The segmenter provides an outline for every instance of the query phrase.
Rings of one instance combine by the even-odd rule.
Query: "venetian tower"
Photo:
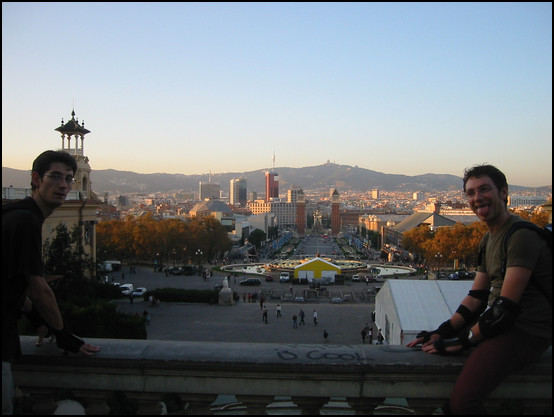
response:
[[[61,126],[55,129],[57,131],[61,133],[62,143],[62,150],[72,155],[77,162],[77,171],[75,175],[75,182],[72,187],[72,191],[79,191],[81,199],[89,199],[92,197],[90,179],[91,168],[88,162],[88,157],[85,156],[84,149],[84,136],[91,132],[85,128],[84,119],[81,125],[75,117],[75,112],[73,109],[71,114],[72,118],[66,124],[62,118]]]
[[[331,233],[333,236],[337,236],[339,232],[340,228],[340,210],[339,212],[340,204],[340,199],[338,191],[335,189],[331,189],[330,195],[331,201]]]

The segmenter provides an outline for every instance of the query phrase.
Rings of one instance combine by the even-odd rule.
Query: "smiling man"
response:
[[[482,403],[503,380],[539,358],[551,343],[552,327],[552,251],[544,239],[535,231],[525,228],[515,231],[504,249],[504,240],[513,224],[524,220],[509,212],[507,207],[508,187],[505,175],[492,165],[478,165],[465,170],[463,181],[464,189],[470,208],[489,229],[480,242],[480,263],[471,289],[451,318],[443,323],[434,331],[423,331],[406,346],[413,347],[421,344],[424,352],[434,354],[456,354],[465,349],[473,349],[453,388],[448,404],[443,411],[454,414],[487,414]]]
[[[22,312],[26,313],[35,327],[48,327],[55,334],[57,346],[66,351],[91,355],[99,351],[99,347],[87,344],[71,333],[64,325],[55,296],[44,275],[42,257],[42,226],[44,221],[58,207],[64,204],[67,195],[71,189],[77,167],[75,159],[65,151],[45,151],[34,160],[31,176],[32,196],[20,201],[3,205],[2,210],[2,408],[3,414],[11,414],[13,410],[13,379],[11,373],[11,362],[21,354],[17,323]]]

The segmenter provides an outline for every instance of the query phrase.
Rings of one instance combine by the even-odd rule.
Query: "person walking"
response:
[[[262,320],[266,323],[264,324],[268,324],[268,311],[265,305],[264,304],[263,309]]]
[[[314,326],[318,326],[318,314],[316,310],[314,308],[313,312],[313,316]]]
[[[56,338],[56,345],[64,351],[92,355],[100,350],[100,347],[89,344],[73,334],[64,324],[55,295],[48,283],[52,277],[45,277],[42,253],[42,227],[45,220],[59,207],[63,205],[74,181],[77,165],[75,159],[65,151],[45,151],[34,160],[31,172],[31,196],[16,202],[4,204],[2,208],[2,414],[13,414],[14,386],[11,365],[15,359],[21,355],[20,341],[18,331],[18,320],[22,311],[26,314],[32,325],[36,327],[41,335],[45,328],[51,330]]]
[[[369,328],[368,324],[367,322],[361,331],[362,343],[365,343],[365,340],[368,334],[370,329]]]
[[[368,344],[372,345],[373,335],[373,325],[369,328],[368,335]]]
[[[277,304],[276,309],[276,317],[281,317],[281,305],[279,304]]]
[[[298,328],[297,321],[297,317],[295,313],[292,317],[293,323],[293,328],[296,329]]]
[[[508,184],[505,175],[493,165],[476,165],[464,171],[463,188],[470,208],[486,226],[487,230],[479,245],[480,261],[471,289],[454,314],[433,331],[422,331],[406,346],[413,347],[420,345],[422,352],[432,354],[455,354],[467,349],[472,350],[455,383],[448,401],[442,409],[447,414],[488,414],[483,404],[489,394],[509,376],[536,361],[548,348],[552,340],[552,247],[535,231],[524,228],[516,230],[507,243],[503,242],[512,226],[524,220],[510,213],[507,207],[508,195]]]
[[[329,336],[328,332],[324,329],[323,334],[324,339],[324,343],[328,343],[329,342],[328,337]]]
[[[305,316],[305,312],[302,310],[304,309],[300,309],[299,315],[300,319],[299,325],[305,325],[305,319],[304,321]]]

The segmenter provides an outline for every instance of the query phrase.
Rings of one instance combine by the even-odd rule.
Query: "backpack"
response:
[[[543,228],[540,227],[535,224],[528,221],[518,221],[511,226],[506,235],[502,244],[502,254],[503,252],[501,271],[502,277],[505,275],[507,267],[506,268],[507,258],[507,250],[509,241],[514,232],[522,228],[526,228],[534,231],[538,233],[540,237],[546,241],[548,247],[552,252],[552,223]],[[529,282],[533,285],[546,297],[550,304],[552,304],[551,294],[540,284],[536,280],[532,280]],[[485,247],[482,247],[478,256],[478,265],[480,265]]]

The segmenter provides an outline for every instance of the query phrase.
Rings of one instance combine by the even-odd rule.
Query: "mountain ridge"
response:
[[[374,189],[385,191],[440,192],[462,190],[462,178],[454,175],[429,173],[413,176],[398,174],[388,174],[354,166],[327,163],[322,165],[298,168],[278,167],[270,169],[278,174],[279,188],[281,192],[289,189],[293,186],[298,186],[305,190],[319,190],[323,191],[335,188],[340,191],[368,191]],[[96,193],[145,193],[179,191],[186,192],[198,192],[199,182],[210,182],[219,183],[222,190],[228,191],[230,180],[234,178],[246,178],[248,192],[257,191],[260,195],[265,193],[265,169],[243,172],[233,172],[214,174],[195,174],[191,175],[159,173],[143,174],[130,171],[121,171],[113,169],[92,170],[91,178],[92,190]],[[19,170],[2,166],[2,187],[12,186],[19,188],[30,186],[29,170]],[[534,187],[510,185],[510,191],[538,190],[551,191],[552,186]]]

